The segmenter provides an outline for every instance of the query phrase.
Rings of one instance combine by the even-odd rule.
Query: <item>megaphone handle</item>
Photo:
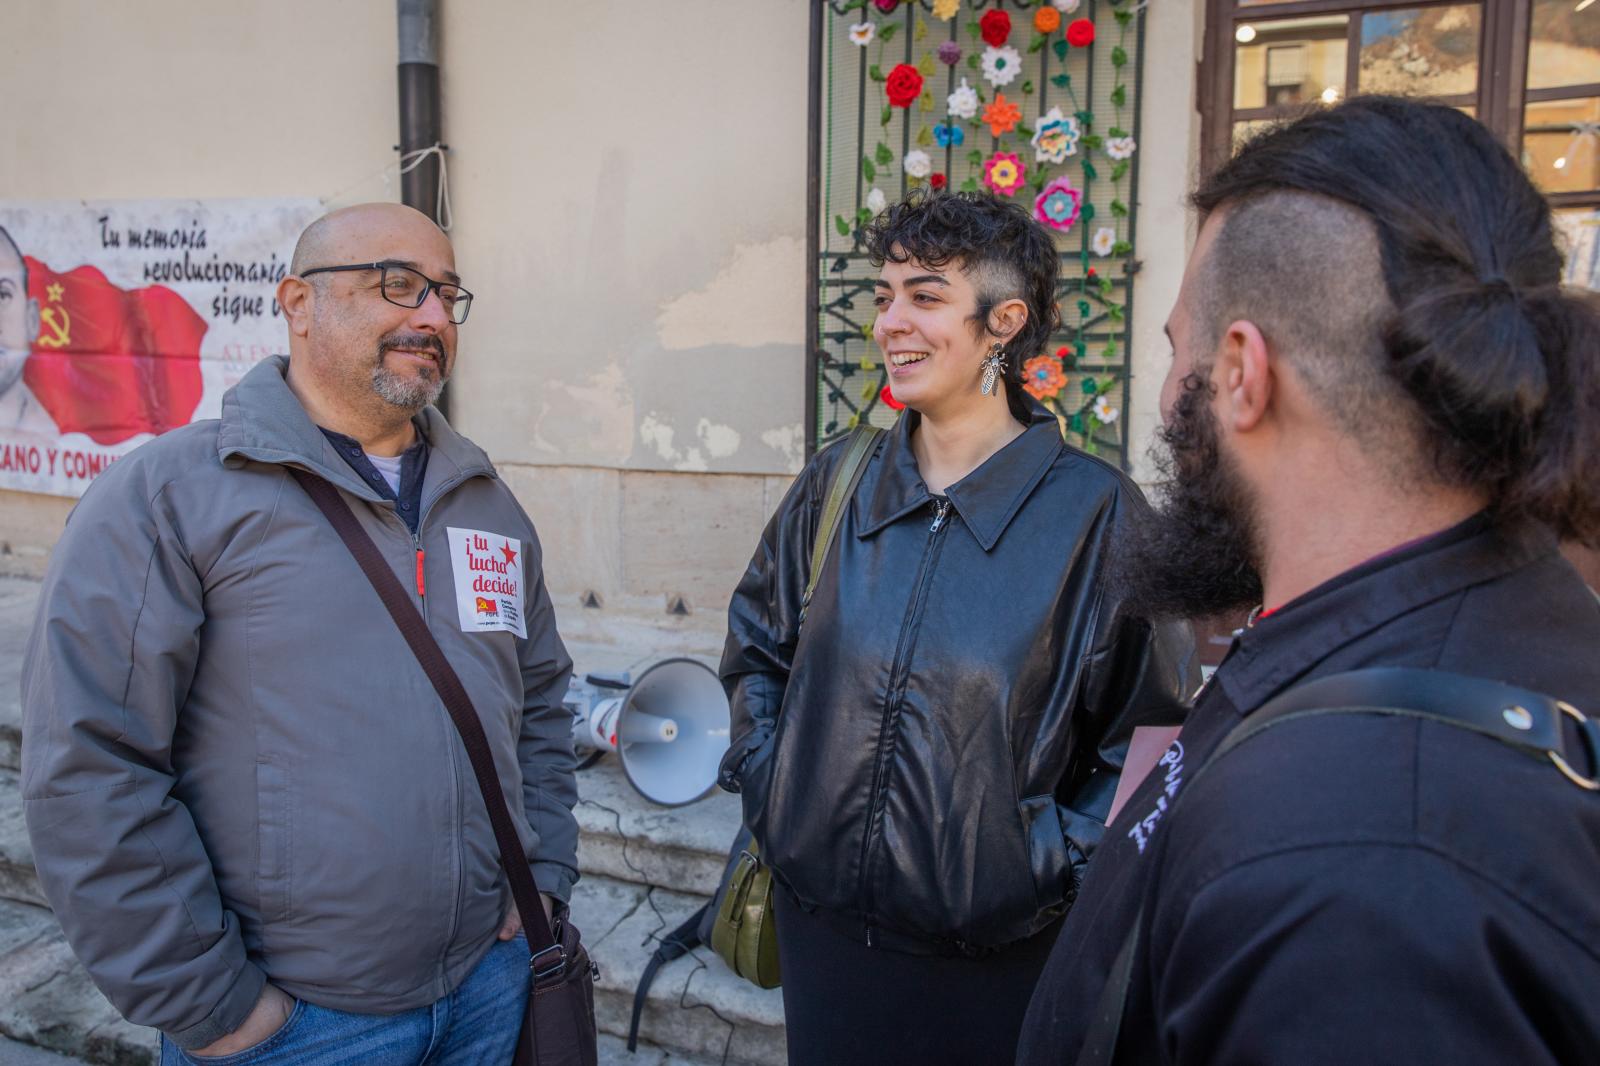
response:
[[[355,558],[443,702],[465,748],[487,810],[501,858],[534,958],[558,944],[540,901],[537,886],[510,817],[482,724],[462,683],[407,594],[377,548],[333,486],[307,471],[291,467],[290,472],[322,511]]]

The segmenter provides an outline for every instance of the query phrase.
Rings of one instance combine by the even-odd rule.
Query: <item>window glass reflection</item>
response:
[[[1481,32],[1481,10],[1478,4],[1456,5],[1365,13],[1362,17],[1360,39],[1359,84],[1362,91],[1418,96],[1439,96],[1475,93],[1477,88]]]
[[[1600,97],[1585,98],[1527,103],[1524,116],[1523,161],[1535,183],[1546,193],[1600,190]]]
[[[1241,109],[1337,102],[1345,93],[1348,17],[1340,15],[1239,24],[1235,32],[1235,109]]]
[[[1600,83],[1600,0],[1593,0],[1586,4],[1579,0],[1534,0],[1532,7],[1528,64],[1528,87],[1537,89]]]

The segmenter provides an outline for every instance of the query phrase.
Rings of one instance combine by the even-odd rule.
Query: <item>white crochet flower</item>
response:
[[[1013,47],[1007,45],[996,48],[991,46],[985,49],[981,61],[981,65],[984,77],[995,86],[1004,86],[1015,80],[1022,70],[1022,59],[1020,53]]]
[[[1071,13],[1077,11],[1082,0],[1051,0],[1053,6],[1060,11],[1064,13]]]
[[[924,178],[932,172],[932,159],[928,153],[919,149],[914,149],[906,154],[903,161],[903,167],[906,174],[911,177]]]
[[[1137,147],[1134,138],[1129,136],[1111,138],[1106,141],[1105,148],[1107,155],[1116,160],[1122,160],[1127,159],[1133,155]]]
[[[870,20],[849,26],[849,36],[852,43],[860,47],[864,47],[871,43],[875,37],[875,26]]]
[[[1097,256],[1104,257],[1111,255],[1116,241],[1116,233],[1114,228],[1108,226],[1098,228],[1095,232],[1092,239],[1092,249]]]
[[[1109,424],[1115,421],[1120,413],[1119,409],[1111,403],[1109,395],[1102,393],[1096,398],[1093,408],[1094,417],[1102,424]]]
[[[977,92],[969,84],[966,78],[963,78],[958,88],[947,97],[948,111],[950,116],[963,119],[972,119],[976,114],[979,102]]]
[[[874,186],[868,193],[865,199],[865,206],[874,216],[884,211],[887,205],[887,198],[883,190]]]

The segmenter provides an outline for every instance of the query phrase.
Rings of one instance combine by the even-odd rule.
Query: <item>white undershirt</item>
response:
[[[366,457],[389,485],[394,493],[398,496],[399,492],[402,460],[401,456],[388,457],[374,455],[367,452]]]

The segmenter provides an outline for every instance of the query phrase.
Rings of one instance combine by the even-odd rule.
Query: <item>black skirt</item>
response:
[[[919,1066],[1011,1066],[1027,1004],[1061,925],[1059,921],[1032,937],[990,955],[978,958],[914,955],[871,946],[846,937],[820,919],[804,911],[780,888],[775,903],[790,1066],[892,1066],[903,1063]]]

